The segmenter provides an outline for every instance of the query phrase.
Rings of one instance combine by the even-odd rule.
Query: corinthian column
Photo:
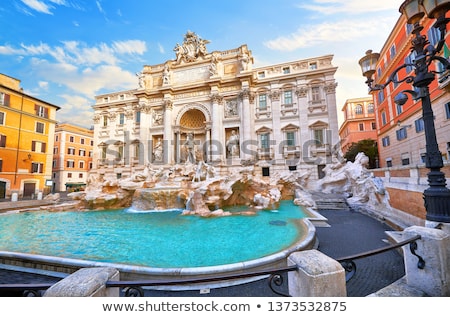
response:
[[[173,149],[174,141],[173,143],[172,122],[172,112],[173,104],[171,100],[164,100],[164,152],[163,150],[164,156],[164,163],[169,164],[173,164]]]
[[[223,103],[223,97],[216,93],[211,94],[212,104],[212,108],[211,139],[211,145],[210,149],[211,155],[211,159],[214,163],[214,161],[220,161],[222,158],[224,150],[224,146],[223,141],[221,138],[221,131],[222,127],[221,122],[221,116],[220,107]]]
[[[242,102],[242,108],[241,127],[242,131],[240,143],[241,145],[241,159],[252,159],[251,151],[252,147],[250,146],[249,142],[251,142],[252,136],[252,123],[253,121],[251,117],[251,109],[250,102],[253,97],[249,89],[245,87],[240,94]]]

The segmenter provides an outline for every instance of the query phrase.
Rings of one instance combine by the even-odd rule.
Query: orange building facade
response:
[[[53,172],[52,176],[53,184],[53,192],[70,191],[74,191],[83,190],[86,185],[88,171],[92,168],[93,144],[93,130],[66,123],[57,124],[55,131],[53,154]]]
[[[377,140],[377,132],[375,116],[375,111],[372,96],[367,96],[367,97],[347,99],[342,109],[344,116],[344,120],[339,130],[339,134],[341,143],[341,149],[344,155],[346,153],[352,144],[365,139],[371,139],[375,141]]]
[[[0,73],[0,199],[8,198],[15,194],[19,197],[39,197],[39,193],[43,193],[49,190],[51,182],[53,139],[56,121],[56,112],[59,107],[26,94],[20,86],[19,80]]]
[[[373,97],[375,108],[376,124],[378,128],[378,147],[380,159],[380,167],[392,167],[406,165],[414,166],[424,164],[426,150],[425,145],[424,124],[422,118],[421,100],[412,100],[410,94],[408,101],[402,106],[396,105],[394,101],[395,96],[405,89],[413,89],[412,85],[405,82],[397,83],[392,82],[383,90],[374,92]],[[412,63],[415,57],[411,53],[411,41],[414,36],[411,32],[414,27],[406,23],[406,18],[402,14],[381,50],[374,79],[376,84],[384,84],[395,69],[404,64]],[[436,79],[429,85],[432,106],[435,118],[435,125],[438,144],[443,157],[444,163],[448,163],[450,158],[450,80],[448,71],[441,74],[436,74]],[[439,30],[432,28],[434,21],[424,17],[420,23],[424,28],[420,34],[425,35],[433,46],[440,38]],[[413,67],[407,66],[398,71],[397,81],[415,74]],[[446,43],[442,53],[443,57],[448,58],[450,54],[449,47],[450,41],[447,32]],[[443,72],[441,64],[434,61],[430,66],[430,71]]]

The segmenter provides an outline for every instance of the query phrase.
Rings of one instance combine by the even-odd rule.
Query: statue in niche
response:
[[[226,143],[227,153],[227,155],[228,157],[239,156],[239,136],[234,129],[233,131],[232,129],[231,134]]]
[[[184,150],[185,149],[187,157],[186,158],[186,163],[188,162],[193,164],[196,163],[195,143],[194,144],[193,134],[191,133],[190,132],[187,136],[187,138],[183,145]]]
[[[162,138],[158,138],[156,143],[153,149],[154,162],[155,161],[162,161],[163,157],[163,145],[161,139]]]
[[[167,85],[170,84],[170,72],[169,65],[167,64],[165,64],[162,77],[163,81],[163,85]]]

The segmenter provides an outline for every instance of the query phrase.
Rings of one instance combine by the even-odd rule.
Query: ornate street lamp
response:
[[[411,50],[415,55],[415,59],[410,63],[401,65],[395,69],[385,84],[374,84],[373,76],[379,55],[368,50],[365,56],[359,61],[363,74],[366,78],[370,91],[383,90],[390,82],[397,83],[405,82],[412,84],[414,90],[404,90],[394,98],[395,103],[402,105],[408,100],[406,93],[411,95],[414,100],[421,100],[426,142],[426,166],[430,171],[428,175],[429,188],[424,191],[424,198],[426,213],[426,219],[433,222],[450,223],[450,190],[446,186],[445,174],[441,170],[443,164],[442,155],[438,147],[429,90],[429,86],[435,79],[435,71],[430,71],[429,66],[434,60],[442,63],[446,71],[450,71],[450,61],[439,55],[445,43],[446,26],[450,19],[444,17],[450,8],[450,1],[438,0],[405,0],[400,7],[400,12],[406,16],[408,24],[414,24],[413,32],[414,36],[411,42],[412,46]],[[426,15],[437,22],[432,27],[440,30],[440,39],[436,45],[432,46],[424,35],[419,34],[424,28],[418,23]],[[408,67],[414,68],[414,74],[401,79],[397,79],[397,73],[402,69]]]

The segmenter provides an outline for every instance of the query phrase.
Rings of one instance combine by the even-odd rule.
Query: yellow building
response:
[[[93,144],[93,130],[66,123],[61,123],[56,125],[53,154],[53,191],[73,191],[84,190],[87,181],[88,171],[92,168]]]
[[[12,193],[17,193],[19,197],[38,197],[40,192],[49,191],[51,185],[52,167],[52,155],[54,144],[54,139],[56,111],[60,109],[59,107],[26,94],[20,86],[19,80],[0,73],[0,199],[11,197]]]

